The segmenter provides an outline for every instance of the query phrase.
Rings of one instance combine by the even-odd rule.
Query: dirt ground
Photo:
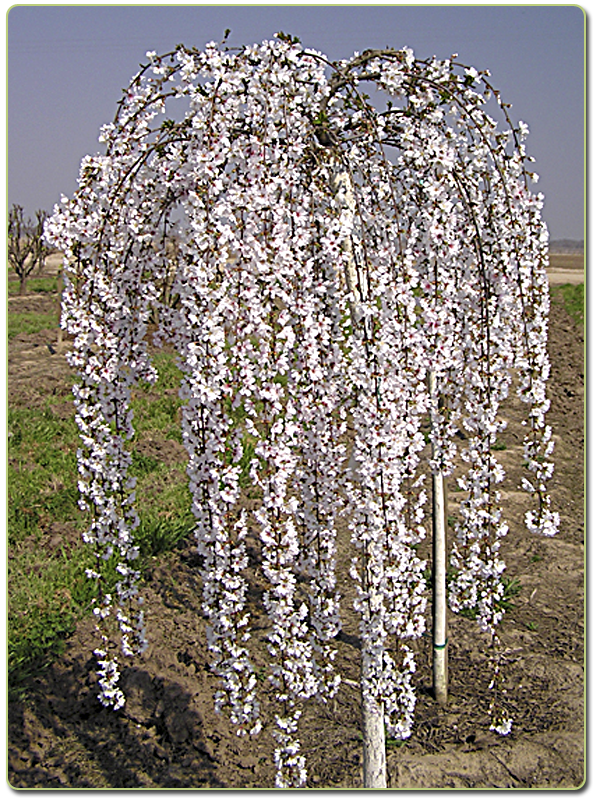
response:
[[[408,789],[578,788],[585,780],[584,699],[584,337],[557,300],[551,310],[549,347],[553,368],[549,390],[552,406],[549,416],[556,438],[553,498],[562,520],[560,533],[552,540],[529,536],[521,522],[526,495],[520,491],[520,408],[510,405],[505,412],[511,424],[503,439],[506,449],[496,454],[508,472],[503,491],[510,530],[502,546],[507,576],[520,582],[521,589],[503,623],[502,638],[506,679],[504,701],[514,721],[512,733],[504,738],[489,731],[487,643],[473,620],[450,614],[449,629],[450,699],[443,709],[431,698],[431,642],[424,638],[417,645],[417,708],[413,735],[405,742],[388,744],[389,787]],[[252,741],[237,738],[226,720],[214,714],[212,699],[217,684],[209,671],[198,585],[198,560],[192,542],[155,560],[144,587],[150,649],[122,671],[127,706],[117,713],[102,708],[96,699],[93,622],[84,619],[53,664],[30,680],[23,699],[10,704],[8,717],[8,779],[15,789],[271,788],[273,784],[272,741],[268,730]],[[362,753],[358,693],[359,640],[351,616],[339,637],[338,667],[345,680],[333,705],[307,704],[300,729],[309,771],[309,788],[360,789]],[[49,393],[70,382],[64,356],[56,351],[57,330],[15,337],[8,346],[8,399],[33,404],[42,387]],[[9,300],[11,311],[50,311],[55,300],[38,294]],[[456,510],[458,495],[449,484],[450,515]]]

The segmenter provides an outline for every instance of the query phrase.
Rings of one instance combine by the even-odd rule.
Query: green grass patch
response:
[[[550,289],[551,298],[561,298],[566,310],[577,325],[583,326],[585,317],[585,289],[584,284],[565,284],[552,287]]]
[[[8,666],[11,695],[21,693],[25,679],[48,664],[61,651],[64,639],[72,633],[77,621],[90,613],[96,585],[85,577],[85,567],[92,567],[94,559],[91,549],[79,536],[89,525],[88,515],[79,509],[77,453],[80,443],[77,427],[68,405],[73,401],[71,393],[56,393],[42,408],[11,406],[8,411],[7,496],[8,550]],[[195,522],[190,510],[191,499],[186,472],[186,455],[178,462],[166,465],[157,457],[141,453],[134,440],[132,447],[133,473],[138,476],[136,508],[141,522],[133,537],[140,550],[139,567],[144,573],[148,560],[176,547],[192,534]],[[181,402],[174,390],[182,379],[174,357],[162,354],[154,360],[160,374],[158,382],[145,393],[140,391],[134,403],[135,425],[138,432],[152,431],[156,440],[165,440],[179,432],[178,413]],[[113,559],[106,565],[107,579],[111,578],[115,568]]]
[[[141,519],[140,524],[135,534],[135,539],[140,551],[140,555],[143,560],[171,551],[191,536],[195,526],[194,516],[190,513],[177,518],[159,518],[155,516]]]
[[[61,419],[48,404],[45,409],[8,408],[8,455],[7,473],[8,495],[8,545],[15,545],[50,521],[72,522],[83,526],[83,520],[78,504],[76,451],[79,443],[77,428],[73,418]]]
[[[26,290],[27,294],[33,293],[54,294],[58,294],[57,277],[44,277],[34,278],[36,277],[27,279]],[[15,281],[9,281],[7,284],[9,296],[15,296],[19,294],[19,279]]]
[[[47,329],[58,328],[59,323],[58,318],[58,313],[36,313],[32,312],[14,313],[9,312],[7,316],[7,336],[9,341],[20,334],[32,334]]]
[[[50,553],[42,544],[42,537],[38,536],[36,541],[29,542],[12,554],[9,563],[9,606],[7,634],[9,682],[12,692],[18,693],[22,681],[28,676],[48,664],[62,649],[65,640],[74,630],[76,622],[83,612],[89,611],[94,592],[94,585],[84,574],[88,561],[83,544],[78,548]]]
[[[75,533],[86,528],[86,519],[78,504],[76,449],[79,443],[77,428],[73,417],[61,418],[48,403],[45,408],[8,408],[7,488],[8,572],[9,607],[8,622],[8,665],[11,690],[18,689],[21,680],[34,670],[38,670],[60,650],[63,639],[71,633],[78,617],[91,600],[91,586],[84,574],[85,552]],[[62,525],[62,531],[69,531],[75,536],[68,539],[57,537],[57,545],[48,546],[57,523]]]
[[[156,432],[161,439],[171,439],[181,443],[182,439],[181,428],[178,414],[183,402],[180,398],[178,392],[183,375],[176,362],[176,357],[172,354],[162,354],[156,355],[153,359],[153,363],[158,372],[158,379],[154,385],[144,382],[134,391],[132,399],[132,408],[134,415],[134,425],[137,437],[144,432]]]

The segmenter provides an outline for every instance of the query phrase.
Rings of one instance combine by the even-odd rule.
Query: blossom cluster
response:
[[[46,237],[66,255],[63,325],[74,338],[70,361],[80,376],[75,395],[82,446],[78,456],[82,505],[92,513],[92,525],[83,537],[93,545],[97,563],[89,573],[98,583],[97,617],[103,633],[112,618],[120,630],[125,654],[146,644],[138,593],[134,478],[127,444],[134,435],[129,403],[134,384],[155,378],[148,349],[150,316],[158,312],[158,340],[170,340],[180,353],[183,440],[188,456],[209,650],[222,686],[215,699],[241,733],[256,733],[263,727],[253,651],[248,538],[252,526],[258,528],[270,664],[268,680],[280,712],[274,722],[276,785],[303,785],[307,772],[298,737],[303,702],[311,697],[328,699],[338,691],[334,640],[341,626],[336,567],[340,521],[346,522],[354,551],[355,609],[360,613],[363,697],[382,705],[389,734],[404,739],[411,733],[415,702],[413,640],[425,632],[426,564],[417,553],[425,538],[426,472],[453,473],[460,457],[469,467],[461,480],[465,495],[452,559],[458,571],[449,596],[453,608],[474,607],[484,630],[497,630],[503,570],[499,544],[507,529],[499,503],[503,470],[491,450],[503,425],[498,413],[516,372],[519,393],[528,408],[525,456],[530,476],[523,485],[537,500],[526,521],[531,530],[553,535],[558,523],[547,497],[552,434],[546,424],[547,235],[541,217],[541,198],[529,193],[523,127],[502,129],[484,110],[486,101],[501,103],[486,76],[451,59],[418,61],[410,50],[370,52],[331,65],[324,56],[284,37],[233,51],[209,43],[202,52],[181,47],[162,57],[153,52],[123,96],[114,121],[101,130],[106,152],[83,160],[76,196],[62,201],[47,224]],[[122,707],[116,658],[107,653],[104,633],[99,669],[102,704]],[[378,112],[358,85],[368,78],[391,99],[386,112]],[[250,481],[261,500],[252,515],[243,508],[243,484]],[[114,591],[105,588],[106,564],[115,559],[120,579]],[[454,437],[460,425],[467,433],[467,445],[459,455]],[[168,116],[176,99],[188,109],[179,120]],[[423,427],[428,419],[433,457]],[[247,476],[244,455],[253,454]]]

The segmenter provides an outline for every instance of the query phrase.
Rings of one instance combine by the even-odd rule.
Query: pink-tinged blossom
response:
[[[328,699],[339,689],[334,643],[342,625],[337,581],[339,524],[346,523],[354,552],[351,570],[363,652],[362,695],[382,705],[390,737],[409,738],[416,701],[412,641],[425,633],[426,563],[416,551],[425,538],[426,473],[439,470],[448,478],[463,464],[460,486],[465,491],[452,552],[451,608],[474,609],[482,629],[496,636],[502,616],[504,562],[499,554],[508,529],[500,503],[504,469],[491,450],[504,426],[499,411],[514,382],[525,407],[524,488],[535,501],[524,522],[532,532],[552,536],[560,523],[550,506],[552,434],[547,424],[547,232],[541,218],[542,198],[529,192],[524,142],[528,127],[490,118],[485,102],[496,95],[484,72],[459,65],[456,59],[418,61],[410,49],[361,55],[331,66],[323,55],[281,38],[229,52],[215,44],[159,56],[153,51],[122,97],[115,119],[100,131],[107,153],[83,159],[75,197],[63,199],[46,225],[46,238],[65,255],[62,325],[74,341],[68,360],[79,377],[74,393],[81,444],[78,454],[80,506],[92,515],[84,536],[97,560],[87,574],[98,586],[94,610],[103,647],[97,651],[101,704],[122,708],[117,659],[108,649],[111,631],[118,631],[125,656],[146,648],[136,542],[135,477],[131,475],[132,391],[139,382],[157,379],[149,354],[150,328],[158,318],[155,343],[169,342],[178,350],[182,372],[182,421],[211,665],[222,684],[214,699],[240,733],[254,734],[262,728],[248,599],[251,534],[258,538],[270,661],[266,681],[279,709],[274,723],[276,786],[303,785],[307,774],[299,736],[303,703],[309,698]],[[391,100],[386,113],[379,113],[355,87],[367,74]],[[103,581],[108,561],[116,561],[118,582],[107,594]],[[178,121],[165,116],[172,96],[188,104]],[[252,515],[242,508],[245,482],[259,500]],[[513,722],[495,712],[492,730],[507,735]],[[454,439],[460,428],[467,436],[460,452]],[[427,420],[433,458],[423,432]]]

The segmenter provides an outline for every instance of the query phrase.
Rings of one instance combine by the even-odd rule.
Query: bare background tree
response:
[[[25,218],[23,208],[14,203],[9,213],[8,230],[8,257],[9,265],[17,275],[20,281],[19,294],[24,295],[26,291],[27,279],[36,269],[42,271],[49,249],[43,244],[43,228],[46,217],[46,212],[42,210],[35,211],[35,222]]]

